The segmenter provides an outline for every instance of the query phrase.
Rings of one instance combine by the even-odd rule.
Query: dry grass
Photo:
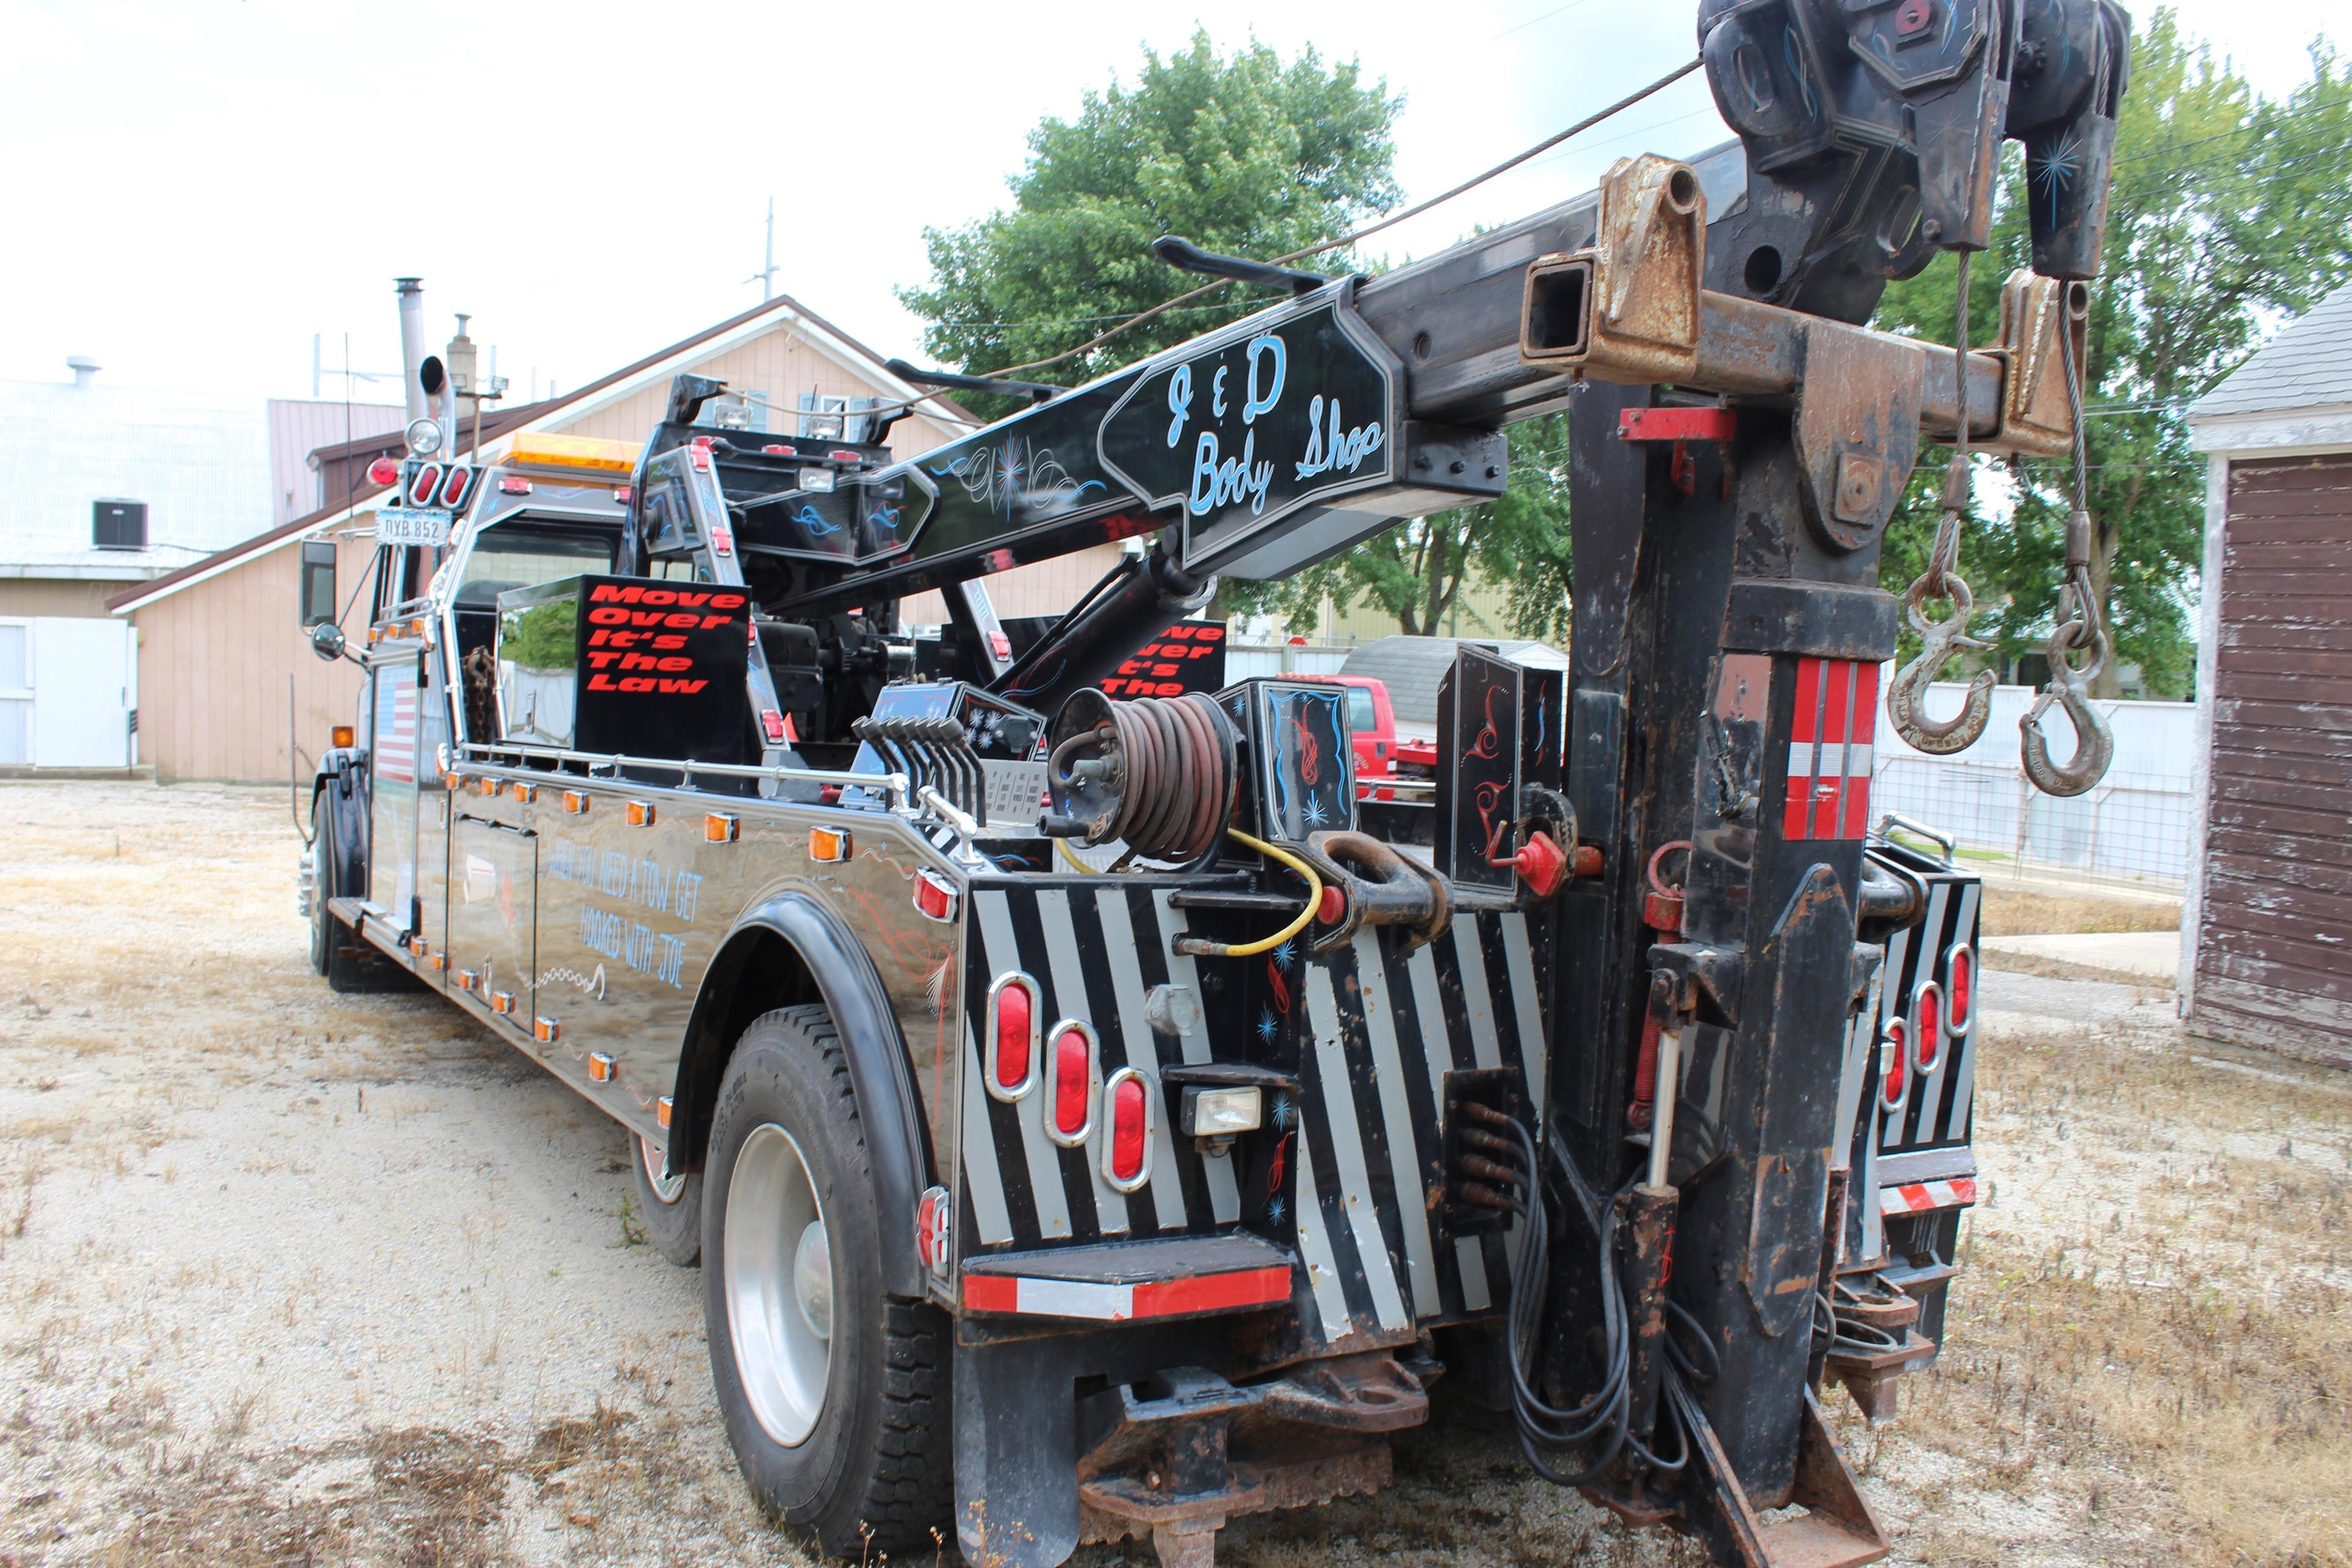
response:
[[[1982,900],[1982,935],[1990,936],[2178,931],[2181,921],[2179,901],[2059,894],[1987,883]]]

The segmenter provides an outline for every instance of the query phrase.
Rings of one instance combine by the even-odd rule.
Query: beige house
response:
[[[298,575],[304,541],[332,541],[343,593],[360,581],[373,553],[373,514],[384,492],[354,480],[374,456],[399,449],[397,432],[320,448],[310,456],[320,494],[348,496],[111,597],[107,605],[136,627],[141,754],[163,780],[281,781],[296,764],[289,746],[317,756],[332,725],[353,720],[358,670],[316,658],[299,627]],[[907,398],[921,391],[891,374],[881,357],[790,298],[783,295],[561,397],[484,417],[478,439],[486,450],[513,434],[535,431],[641,442],[661,417],[672,376],[688,372],[716,377],[789,410],[803,396]],[[1000,613],[1008,616],[1059,614],[1118,560],[1118,546],[1107,545],[991,577],[988,584]],[[927,450],[971,429],[955,405],[937,398],[892,428],[889,446],[902,457]],[[946,618],[936,594],[906,601],[904,619],[919,625]],[[362,609],[345,610],[345,630],[363,641]],[[476,439],[471,417],[461,425],[461,450]]]

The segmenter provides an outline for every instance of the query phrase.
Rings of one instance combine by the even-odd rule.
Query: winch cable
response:
[[[1539,1476],[1559,1486],[1580,1488],[1600,1479],[1624,1451],[1662,1477],[1677,1473],[1688,1463],[1689,1445],[1677,1421],[1675,1454],[1664,1458],[1629,1430],[1632,1331],[1615,1264],[1621,1203],[1640,1179],[1638,1175],[1605,1202],[1586,1183],[1573,1158],[1560,1151],[1555,1162],[1566,1175],[1588,1230],[1596,1240],[1605,1368],[1600,1386],[1583,1401],[1566,1408],[1552,1406],[1534,1386],[1536,1348],[1541,1332],[1549,1286],[1549,1218],[1544,1203],[1537,1143],[1524,1123],[1503,1118],[1518,1147],[1514,1209],[1523,1224],[1518,1267],[1507,1322],[1507,1347],[1512,1373],[1514,1413],[1522,1453]],[[1543,1453],[1581,1448],[1598,1440],[1600,1447],[1584,1468],[1572,1473],[1555,1468]],[[1697,1371],[1670,1331],[1664,1375],[1670,1380]],[[1685,1312],[1677,1318],[1690,1331],[1698,1327]],[[1662,1415],[1674,1406],[1670,1399],[1659,1402]],[[1712,1378],[1712,1368],[1696,1379]]]
[[[1695,57],[1655,80],[1481,173],[1436,195],[1335,238],[1328,239],[1268,259],[1271,266],[1290,263],[1338,249],[1416,217],[1514,169],[1637,104],[1701,68],[1704,59]],[[988,379],[999,379],[1058,364],[1087,353],[1119,335],[1170,310],[1221,289],[1233,279],[1220,278],[1124,319],[1077,346],[1043,359],[978,374]]]

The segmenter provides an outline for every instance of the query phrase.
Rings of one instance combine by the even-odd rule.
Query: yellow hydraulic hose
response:
[[[1222,948],[1214,956],[1246,957],[1267,952],[1297,935],[1314,918],[1321,903],[1323,884],[1312,866],[1284,849],[1230,826],[1227,835],[1245,846],[1268,856],[1302,876],[1309,886],[1304,907],[1296,918],[1280,931],[1255,942]]]

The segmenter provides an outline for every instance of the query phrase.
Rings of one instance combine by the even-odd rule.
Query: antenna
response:
[[[744,281],[759,280],[761,284],[763,302],[772,300],[773,278],[777,270],[773,259],[774,202],[772,195],[768,199],[765,231],[764,267]]]

